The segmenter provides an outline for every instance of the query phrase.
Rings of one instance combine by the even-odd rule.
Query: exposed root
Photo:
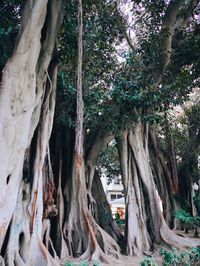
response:
[[[171,246],[174,246],[180,248],[186,248],[198,246],[200,245],[200,240],[195,239],[191,238],[187,238],[177,235],[171,230],[169,228],[164,220],[165,219],[163,219],[160,230],[161,240],[162,238],[163,242]]]
[[[30,250],[31,250],[35,252],[30,252],[29,262],[28,265],[37,266],[41,265],[52,266],[58,266],[60,265],[57,259],[54,259],[50,254],[48,250],[42,242],[40,238],[35,235],[33,235],[31,239]]]
[[[17,266],[26,266],[25,262],[23,260],[20,255],[18,251],[15,252],[14,264]]]
[[[53,254],[53,258],[58,259],[58,257],[54,248],[52,241],[50,237],[50,220],[46,219],[44,219],[43,222],[43,231],[42,236],[43,234],[44,243],[46,247],[48,250],[51,249]]]
[[[71,223],[70,227],[68,225],[67,229],[68,229],[66,242],[68,243],[68,247],[71,252],[68,253],[72,256],[77,256],[78,260],[82,260],[87,261],[92,264],[92,262],[99,261],[103,263],[108,264],[112,261],[113,262],[120,258],[120,251],[119,247],[114,239],[103,230],[95,221],[91,214],[87,210],[83,212],[83,218],[78,221],[76,216],[73,217],[73,224]],[[76,243],[76,246],[73,244]]]
[[[0,258],[0,266],[5,266],[5,262],[3,258],[2,257],[1,255]]]

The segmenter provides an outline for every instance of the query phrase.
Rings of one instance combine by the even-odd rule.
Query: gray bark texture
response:
[[[153,174],[153,169],[150,156],[149,155],[149,132],[148,125],[144,125],[140,122],[136,122],[130,129],[124,130],[118,138],[118,144],[122,175],[124,185],[126,209],[126,227],[125,231],[126,247],[126,253],[131,256],[140,254],[144,252],[148,254],[150,252],[155,248],[155,246],[163,243],[181,248],[195,246],[200,243],[196,240],[183,238],[178,236],[170,230],[163,216],[162,210],[160,208],[160,200],[159,194],[162,190],[156,186],[154,175],[158,175],[159,180],[159,171]],[[165,178],[165,176],[161,176],[160,179]]]
[[[48,149],[48,143],[51,131],[53,120],[55,101],[55,95],[57,72],[57,68],[54,58],[55,43],[62,16],[61,5],[61,1],[34,0],[36,1],[27,1],[23,17],[23,21],[14,53],[5,66],[3,71],[0,95],[0,143],[1,147],[0,160],[0,167],[1,171],[0,176],[1,185],[0,192],[0,242],[1,254],[4,256],[6,265],[55,265],[57,264],[48,251],[42,241],[42,236],[43,226],[42,222],[43,214],[43,179],[45,160]],[[35,141],[35,154],[32,160],[32,171],[31,175],[25,175],[24,168],[24,162],[28,161],[28,156],[33,138]]]

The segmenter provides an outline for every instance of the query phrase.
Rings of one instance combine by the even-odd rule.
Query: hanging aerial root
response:
[[[50,236],[50,220],[48,219],[44,219],[43,222],[43,231],[42,233],[43,237],[43,241],[45,245],[48,250],[51,249],[53,254],[53,258],[57,260],[58,260],[58,257],[54,248],[53,243]]]

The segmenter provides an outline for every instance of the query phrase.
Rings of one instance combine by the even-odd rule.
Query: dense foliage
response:
[[[0,62],[0,76],[1,78],[1,73],[4,66],[9,57],[12,55],[14,48],[16,38],[20,27],[20,23],[22,11],[25,3],[25,0],[14,0],[6,1],[2,0],[0,4],[0,55],[1,53]]]

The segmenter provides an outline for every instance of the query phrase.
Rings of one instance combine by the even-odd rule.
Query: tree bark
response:
[[[82,1],[79,0],[78,23],[79,21],[78,54],[78,66],[77,89],[77,116],[75,132],[75,146],[73,158],[71,181],[71,187],[65,187],[65,194],[69,196],[70,202],[69,210],[66,215],[63,230],[64,238],[66,242],[69,256],[79,257],[79,259],[90,260],[91,262],[98,260],[104,262],[108,262],[119,256],[119,248],[116,242],[96,223],[88,208],[87,199],[87,193],[85,175],[85,166],[83,146],[83,141],[84,135],[83,124],[84,106],[82,94],[82,43],[83,22],[82,19]]]
[[[121,166],[123,181],[125,189],[126,215],[126,226],[125,235],[128,255],[140,254],[142,252],[150,252],[155,246],[164,242],[168,245],[182,247],[189,247],[198,245],[198,241],[182,238],[176,235],[170,230],[165,221],[161,210],[159,206],[159,199],[154,179],[150,162],[148,142],[148,126],[143,124],[137,121],[131,129],[124,130],[118,138],[119,151]]]
[[[197,213],[195,209],[194,203],[193,196],[194,191],[192,191],[192,186],[195,181],[198,183],[199,176],[198,161],[198,154],[200,146],[200,135],[198,127],[191,121],[190,123],[190,121],[191,117],[189,115],[188,120],[189,123],[188,128],[188,135],[189,139],[188,144],[184,153],[182,157],[182,162],[180,163],[179,170],[179,189],[180,195],[185,202],[186,202],[188,210],[191,214],[195,216]]]
[[[52,61],[57,34],[61,19],[61,1],[36,0],[27,2],[24,13],[22,26],[19,35],[15,50],[13,55],[4,68],[3,73],[0,95],[0,122],[2,126],[0,130],[0,143],[1,147],[0,162],[1,173],[0,174],[1,185],[0,192],[0,242],[1,254],[6,256],[6,265],[46,265],[56,264],[55,260],[51,257],[47,249],[42,242],[43,193],[42,188],[43,182],[42,177],[43,175],[44,165],[53,119],[55,100],[55,94],[57,70],[56,63]],[[23,167],[25,155],[33,137],[35,134],[35,158],[33,159],[33,172],[31,176],[23,176]]]
[[[168,224],[170,228],[173,228],[174,223],[173,220],[173,212],[175,209],[174,194],[178,191],[173,188],[176,188],[174,184],[173,172],[168,168],[167,161],[159,145],[155,130],[152,128],[150,128],[149,133],[149,153],[152,170],[153,175],[157,190],[161,200],[162,201],[163,215],[167,224]]]

